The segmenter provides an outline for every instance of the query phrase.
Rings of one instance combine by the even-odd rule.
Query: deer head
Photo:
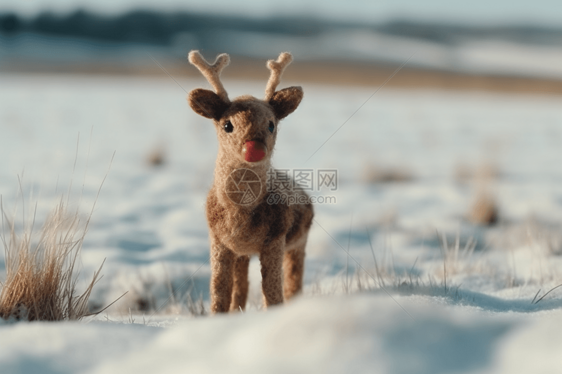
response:
[[[298,106],[303,96],[302,87],[290,87],[277,91],[281,76],[286,67],[292,60],[292,55],[286,52],[280,54],[277,61],[269,60],[266,66],[272,71],[266,87],[264,101],[248,95],[239,97],[231,101],[220,79],[220,73],[229,63],[231,58],[226,54],[220,54],[212,65],[207,62],[198,51],[190,51],[188,58],[190,63],[196,66],[213,87],[214,91],[199,88],[191,91],[188,95],[187,99],[190,106],[195,112],[202,116],[213,120],[216,128],[219,141],[219,151],[241,162],[256,163],[268,161],[272,154],[277,134],[277,126],[280,120],[292,113]]]

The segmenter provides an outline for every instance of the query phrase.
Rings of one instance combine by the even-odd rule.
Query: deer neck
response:
[[[252,209],[260,204],[267,194],[267,173],[271,166],[270,158],[258,163],[248,163],[237,159],[219,150],[215,166],[214,185],[215,191],[220,202],[224,205],[236,207],[242,209]],[[240,201],[237,193],[237,189],[244,190],[249,185],[253,186],[251,195],[247,195],[243,201]]]

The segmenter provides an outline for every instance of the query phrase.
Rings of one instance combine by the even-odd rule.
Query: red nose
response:
[[[243,149],[245,160],[249,162],[257,162],[262,160],[265,156],[267,149],[266,145],[260,141],[247,141]]]

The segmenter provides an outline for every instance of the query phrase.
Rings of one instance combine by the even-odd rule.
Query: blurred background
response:
[[[282,2],[245,0],[240,2],[163,0],[158,2],[125,0],[112,1],[32,0],[22,2],[0,0],[0,72],[33,71],[139,74],[162,74],[161,70],[151,59],[156,59],[174,74],[193,74],[193,70],[185,67],[186,52],[195,48],[210,56],[225,51],[234,56],[230,76],[248,78],[258,74],[252,61],[275,57],[281,50],[290,50],[298,61],[288,74],[294,79],[332,83],[371,85],[384,81],[393,68],[409,60],[407,66],[389,85],[404,87],[434,87],[553,92],[559,92],[558,80],[562,79],[562,4],[554,0],[525,1],[481,0],[466,2],[451,2],[443,0],[351,1],[290,0]]]

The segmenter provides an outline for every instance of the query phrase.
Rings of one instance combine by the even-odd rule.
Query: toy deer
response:
[[[188,57],[191,64],[196,66],[213,87],[215,92],[199,88],[191,91],[187,98],[190,107],[199,115],[213,120],[217,133],[219,144],[213,183],[206,200],[206,212],[210,233],[211,283],[210,281],[211,313],[244,310],[248,292],[248,271],[250,256],[258,255],[260,260],[264,301],[267,307],[278,304],[300,292],[302,288],[306,241],[313,217],[313,208],[305,192],[298,188],[292,189],[286,199],[279,200],[281,183],[276,183],[277,173],[269,173],[280,120],[292,113],[298,106],[303,96],[302,87],[291,87],[276,91],[284,69],[292,60],[290,53],[282,53],[277,61],[269,60],[267,65],[271,72],[263,101],[249,95],[238,97],[231,102],[220,79],[220,73],[230,60],[227,54],[220,54],[211,66],[198,51],[191,51]],[[267,189],[266,184],[275,187]]]

